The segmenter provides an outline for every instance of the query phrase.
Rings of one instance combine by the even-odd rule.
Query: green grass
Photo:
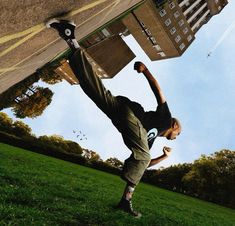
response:
[[[143,216],[141,219],[135,219],[127,214],[115,209],[123,190],[124,184],[119,177],[99,171],[27,151],[0,143],[0,225],[23,225],[27,226],[32,225],[64,225],[68,226],[77,225],[105,225],[109,226],[146,225],[157,226],[174,225],[199,225],[206,226],[213,225],[224,226],[235,225],[235,211],[231,209],[226,208],[154,187],[146,184],[141,183],[137,188],[133,201],[134,207],[142,212]]]

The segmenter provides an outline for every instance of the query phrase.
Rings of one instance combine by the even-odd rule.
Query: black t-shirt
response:
[[[148,132],[148,142],[149,148],[151,148],[155,139],[156,139],[157,135],[158,135],[171,127],[171,123],[172,119],[171,114],[168,107],[167,102],[164,103],[159,105],[158,106],[156,110],[157,111],[153,111],[145,112],[144,117],[142,123],[144,127]]]
[[[171,114],[168,107],[167,102],[166,102],[162,104],[158,105],[156,111],[151,111],[145,112],[143,107],[138,103],[131,101],[127,98],[126,97],[118,96],[118,99],[123,103],[127,104],[128,107],[132,110],[135,115],[141,122],[143,126],[146,130],[148,133],[148,138],[149,148],[151,148],[154,141],[157,135],[161,133],[171,127],[171,118],[172,120]]]
[[[164,103],[159,105],[158,106],[156,110],[157,111],[153,111],[145,112],[144,117],[142,122],[144,127],[147,131],[149,131],[154,128],[158,129],[158,133],[161,133],[167,129],[170,128],[171,124],[171,114],[168,107],[167,102]]]

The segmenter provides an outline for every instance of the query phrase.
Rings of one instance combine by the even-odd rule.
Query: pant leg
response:
[[[69,62],[71,68],[78,79],[80,83],[80,85],[83,90],[94,103],[110,118],[113,113],[117,110],[117,107],[118,103],[115,96],[112,95],[110,91],[105,88],[100,79],[94,72],[92,68],[85,55],[84,50],[79,49],[70,57]]]
[[[143,127],[141,123],[130,108],[125,104],[121,104],[116,97],[112,95],[110,91],[106,90],[98,76],[94,72],[90,64],[87,60],[83,50],[77,50],[70,58],[69,63],[74,73],[78,79],[83,90],[93,101],[113,122],[117,129],[121,132],[124,142],[127,146],[132,152],[131,157],[125,161],[125,164],[122,178],[134,184],[138,184],[146,168],[147,168],[151,158],[150,157],[147,139],[147,132]]]
[[[126,114],[124,118],[125,122],[123,123],[122,134],[123,140],[126,145],[132,152],[131,156],[125,161],[123,170],[122,175],[121,177],[126,181],[128,181],[135,185],[137,185],[141,179],[151,160],[151,158],[148,145],[147,136],[147,132],[143,127],[140,121],[139,120],[127,106]]]
[[[121,176],[122,179],[127,182],[131,182],[133,185],[137,186],[141,179],[144,173],[148,166],[150,161],[148,160],[136,160],[132,155],[127,159],[125,160],[123,170]]]

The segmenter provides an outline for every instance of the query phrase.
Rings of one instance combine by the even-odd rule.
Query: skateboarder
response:
[[[119,208],[127,212],[135,217],[139,217],[142,215],[133,209],[131,200],[134,190],[142,177],[146,168],[155,164],[166,158],[171,149],[166,147],[163,150],[164,154],[157,158],[151,160],[151,157],[149,151],[154,141],[157,136],[165,137],[170,140],[174,139],[181,133],[181,127],[179,121],[171,116],[167,103],[159,85],[146,66],[141,62],[136,62],[134,65],[134,69],[139,73],[143,73],[147,80],[156,98],[158,105],[156,110],[154,111],[145,112],[141,105],[128,99],[127,97],[121,96],[113,96],[109,90],[106,90],[98,76],[94,72],[86,57],[85,51],[80,47],[75,38],[74,32],[76,27],[74,23],[70,21],[52,19],[47,23],[47,27],[53,28],[57,30],[61,38],[65,40],[71,49],[72,53],[69,59],[69,64],[80,83],[82,89],[107,116],[122,135],[124,143],[131,150],[132,154],[124,163],[122,178],[127,182],[122,198],[118,205]]]

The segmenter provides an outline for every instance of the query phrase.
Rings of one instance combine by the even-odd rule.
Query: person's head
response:
[[[178,119],[174,118],[172,118],[171,125],[171,127],[164,132],[162,136],[166,137],[169,141],[170,140],[176,139],[176,138],[181,132],[181,125]]]

